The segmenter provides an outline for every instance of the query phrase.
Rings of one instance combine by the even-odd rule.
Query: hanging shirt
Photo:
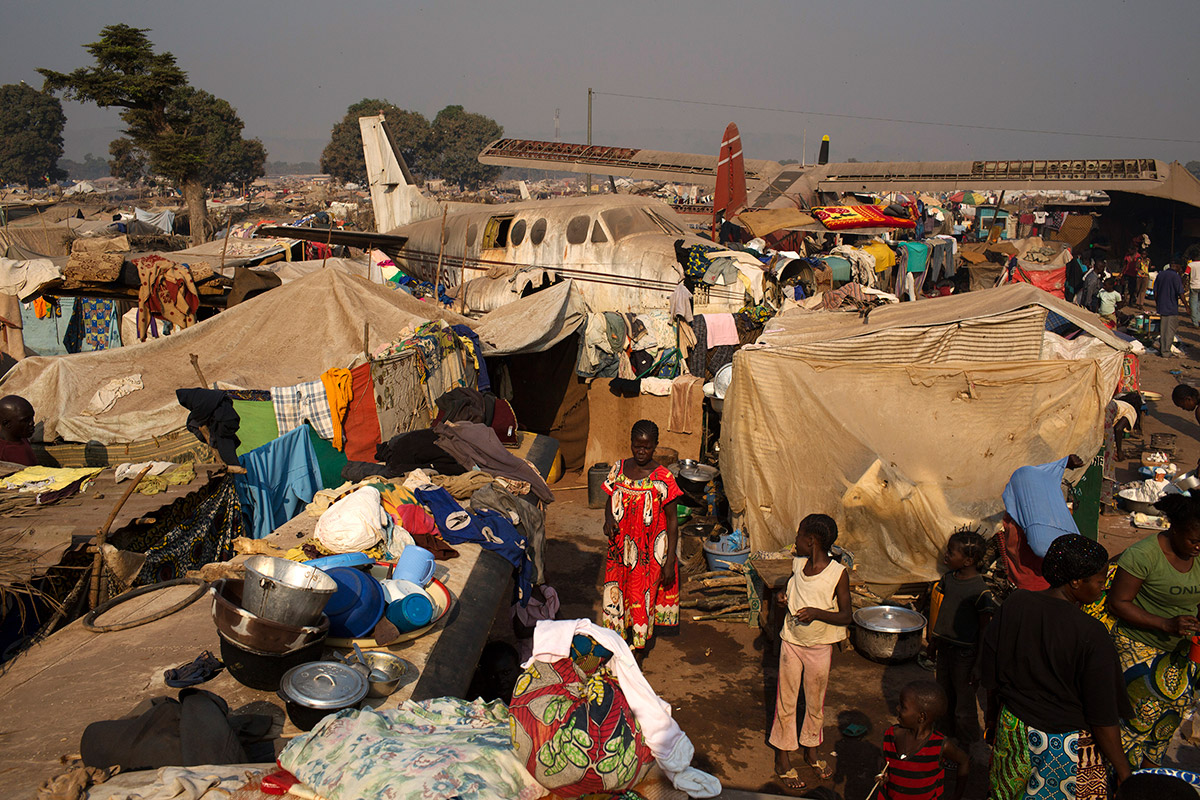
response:
[[[304,510],[322,487],[319,468],[306,426],[301,426],[275,440],[241,456],[240,463],[248,472],[244,475],[235,475],[235,484],[250,536],[255,539],[263,538]]]

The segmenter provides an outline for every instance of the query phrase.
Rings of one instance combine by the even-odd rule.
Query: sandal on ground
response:
[[[806,789],[807,785],[804,781],[800,779],[797,771],[794,767],[782,773],[776,773],[776,777],[783,785],[786,788],[793,791],[800,791]]]
[[[815,762],[805,762],[806,766],[814,771],[818,778],[823,781],[829,779],[833,776],[834,772],[825,760],[819,759]]]

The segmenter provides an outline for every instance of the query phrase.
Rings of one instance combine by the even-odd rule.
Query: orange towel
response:
[[[351,373],[348,369],[333,368],[328,370],[321,375],[321,380],[325,388],[332,418],[333,436],[332,445],[338,450],[342,450],[344,445],[343,424],[350,402],[353,398]]]

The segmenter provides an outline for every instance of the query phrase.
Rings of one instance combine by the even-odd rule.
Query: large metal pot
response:
[[[900,663],[916,658],[922,647],[922,633],[926,625],[926,618],[919,613],[903,607],[883,605],[857,609],[853,615],[853,645],[859,653],[870,659],[881,663],[892,664]]]
[[[224,579],[214,583],[210,590],[213,596],[212,616],[219,632],[226,638],[244,648],[258,652],[285,655],[327,638],[330,623],[326,616],[321,613],[318,624],[311,626],[289,626],[251,614],[242,607],[244,584],[242,580]]]
[[[317,623],[325,606],[337,588],[336,582],[323,571],[300,563],[268,556],[254,556],[245,562],[246,578],[243,594],[244,608],[252,614],[290,626],[311,626]]]

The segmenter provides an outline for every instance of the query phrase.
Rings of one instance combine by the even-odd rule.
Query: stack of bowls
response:
[[[219,635],[222,660],[233,677],[246,686],[267,691],[277,691],[282,676],[290,669],[300,664],[320,659],[330,628],[330,621],[319,610],[316,624],[300,626],[281,623],[252,613],[244,607],[245,581],[227,579],[216,582],[210,590],[213,595],[212,615]]]

